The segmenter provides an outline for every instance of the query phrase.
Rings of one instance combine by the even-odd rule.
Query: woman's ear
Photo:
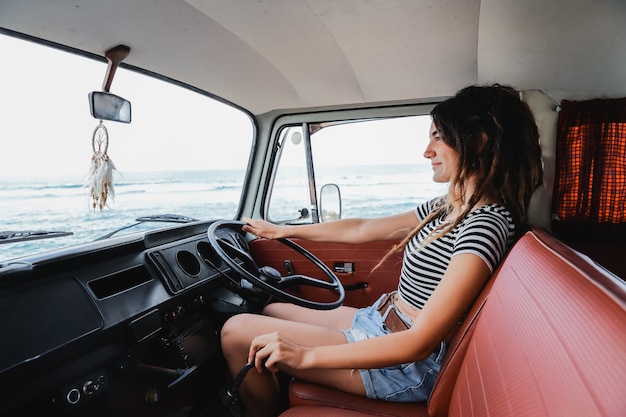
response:
[[[484,148],[488,141],[488,137],[484,132],[476,134],[472,138],[471,142],[471,147],[470,151],[477,157],[483,152]]]
[[[485,156],[483,153],[487,144],[488,140],[488,136],[484,133],[478,133],[471,138],[468,149],[469,165],[468,167],[470,172],[475,172],[485,163],[484,160]]]
[[[479,153],[483,151],[484,148],[488,141],[488,136],[484,132],[479,135],[477,145]]]

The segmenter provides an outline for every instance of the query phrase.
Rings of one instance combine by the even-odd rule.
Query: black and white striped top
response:
[[[515,233],[515,227],[511,213],[504,207],[496,203],[492,203],[481,207],[469,213],[465,219],[449,232],[419,249],[419,245],[429,234],[433,230],[444,222],[443,217],[437,218],[425,225],[407,245],[404,252],[403,265],[399,282],[398,292],[401,298],[416,308],[421,309],[432,294],[442,278],[452,257],[457,254],[464,253],[472,253],[484,260],[491,272],[495,270],[509,246],[513,241]],[[437,198],[424,203],[416,208],[416,215],[421,221],[433,210],[441,199]]]

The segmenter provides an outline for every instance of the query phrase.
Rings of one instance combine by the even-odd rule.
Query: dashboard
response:
[[[146,383],[138,381],[149,379],[154,391],[147,390],[145,399],[181,384],[209,362],[212,369],[212,383],[219,384],[223,382],[219,376],[223,365],[219,352],[219,330],[224,320],[235,313],[259,311],[268,300],[268,296],[252,288],[242,288],[240,280],[214,252],[207,238],[206,231],[211,222],[198,222],[145,233],[113,238],[30,258],[24,258],[0,265],[0,310],[5,328],[0,346],[0,410],[6,415],[48,409],[62,414],[75,410],[90,410],[88,403],[100,404],[94,398],[119,395],[119,400],[125,401],[124,393],[129,384],[145,390]],[[242,234],[230,229],[220,229],[221,238],[247,252],[247,242]]]

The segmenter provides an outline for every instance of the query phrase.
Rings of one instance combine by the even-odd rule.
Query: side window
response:
[[[430,119],[428,115],[358,121],[310,124],[312,156],[318,200],[322,186],[336,183],[341,193],[342,218],[359,217],[377,217],[401,213],[412,209],[422,202],[446,192],[446,185],[433,183],[431,163],[423,156],[427,143]],[[283,129],[283,134],[292,136],[281,137],[282,153],[275,179],[268,211],[268,219],[277,222],[294,221],[303,207],[312,210],[309,194],[305,148],[301,126]],[[299,221],[312,222],[310,216]]]

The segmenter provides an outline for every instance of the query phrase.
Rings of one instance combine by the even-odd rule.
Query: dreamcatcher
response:
[[[115,167],[112,160],[109,157],[107,153],[109,142],[108,132],[101,119],[93,133],[92,140],[92,144],[93,154],[89,171],[86,181],[86,185],[89,189],[91,204],[94,210],[98,207],[101,211],[106,206],[108,198],[114,199],[113,171]]]

